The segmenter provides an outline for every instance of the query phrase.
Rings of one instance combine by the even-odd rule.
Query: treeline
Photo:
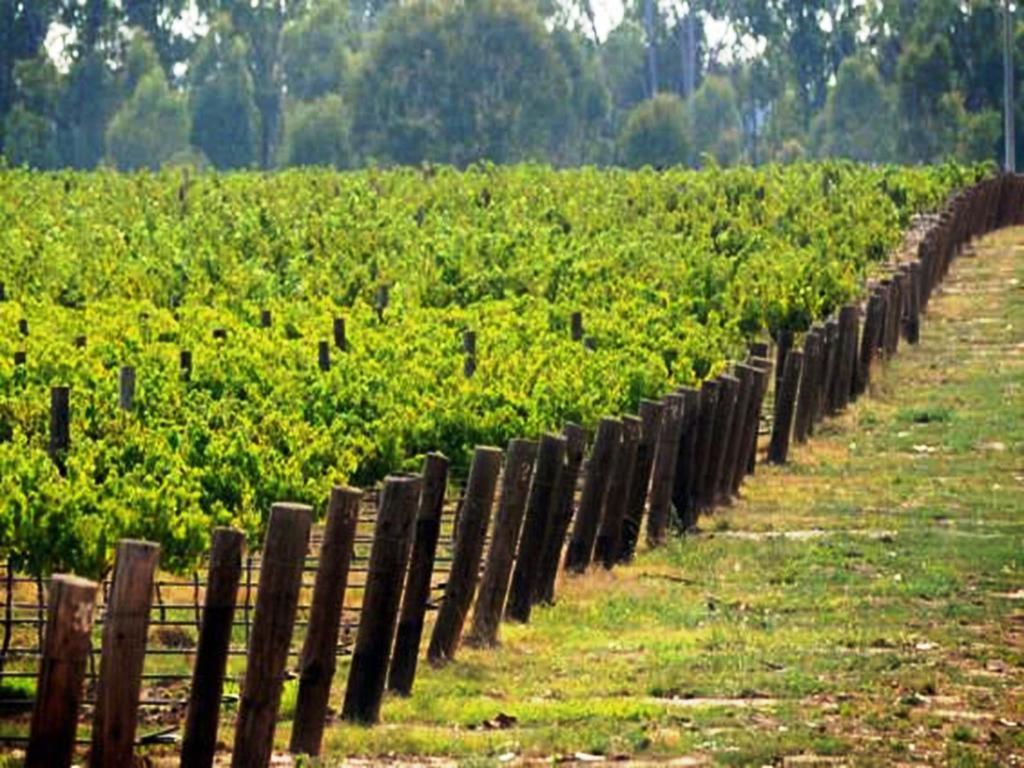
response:
[[[758,163],[832,156],[880,162],[978,161],[1000,157],[1004,13],[996,0],[876,0],[696,0],[683,5],[635,0],[610,32],[601,35],[590,0],[412,0],[32,0],[0,0],[0,150],[9,164],[41,168],[114,166],[122,170],[180,164],[232,169],[316,164],[341,168],[393,164],[545,161],[556,165]],[[1017,63],[1024,64],[1020,27],[1013,34]]]

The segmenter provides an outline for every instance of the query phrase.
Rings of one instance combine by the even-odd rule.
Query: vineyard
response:
[[[758,169],[642,172],[479,167],[461,173],[446,169],[255,175],[0,172],[0,548],[14,568],[40,575],[63,569],[94,576],[108,571],[117,539],[135,536],[160,543],[162,567],[186,573],[206,550],[214,525],[240,526],[254,544],[262,539],[271,504],[286,499],[324,509],[332,485],[369,485],[393,471],[419,469],[428,450],[446,453],[458,478],[465,478],[474,447],[559,429],[567,421],[593,428],[602,416],[636,411],[641,401],[720,373],[756,338],[807,329],[853,298],[899,242],[915,215],[938,209],[953,192],[988,176],[988,168],[870,168],[841,162]],[[69,441],[54,455],[50,432],[51,387],[69,386]]]

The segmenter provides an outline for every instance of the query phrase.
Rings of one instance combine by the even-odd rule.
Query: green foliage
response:
[[[285,135],[282,145],[281,164],[287,166],[305,166],[314,165],[341,168],[349,167],[352,163],[349,133],[349,121],[341,98],[335,95],[329,95],[312,102],[295,104],[286,112]]]
[[[51,119],[30,111],[21,105],[16,105],[4,120],[3,131],[5,139],[5,155],[12,165],[24,165],[37,169],[50,169],[59,166],[56,127]]]
[[[888,161],[895,157],[895,124],[891,100],[873,62],[865,57],[852,57],[845,60],[839,69],[835,85],[829,94],[822,116],[823,121],[820,153],[825,156],[842,157],[860,161]]]
[[[192,90],[190,98],[191,140],[217,168],[227,169],[249,167],[255,163],[257,155],[259,116],[255,106],[253,81],[247,67],[248,52],[244,40],[235,34],[229,25],[222,21],[206,38],[198,48],[191,67]]]
[[[134,93],[113,117],[107,130],[107,148],[111,160],[119,170],[129,170],[145,168],[156,170],[169,158],[188,148],[189,118],[186,104],[183,97],[171,91],[161,70],[157,67],[142,77]]]
[[[689,160],[690,150],[689,131],[683,102],[676,95],[660,94],[637,106],[629,115],[620,138],[620,158],[625,165],[636,168],[648,165],[654,167],[666,167],[685,164]]]
[[[565,115],[570,86],[566,67],[533,7],[515,0],[484,0],[463,6],[439,6],[429,3],[416,3],[395,11],[387,20],[356,77],[354,132],[357,146],[368,157],[386,163],[416,164],[425,160],[462,166],[482,159],[502,163],[541,157]]]
[[[692,146],[699,163],[706,154],[720,165],[730,165],[737,162],[742,151],[740,128],[740,118],[734,89],[728,80],[715,76],[709,76],[694,94],[688,108],[691,125]]]
[[[311,101],[329,94],[340,94],[346,79],[349,53],[348,44],[352,36],[345,6],[340,0],[319,0],[308,15],[303,16],[289,23],[282,33],[282,64],[289,96],[296,100]]]
[[[268,175],[63,173],[0,172],[0,274],[10,298],[0,308],[0,548],[37,572],[57,568],[96,574],[119,536],[142,536],[162,542],[168,567],[185,568],[206,548],[211,525],[237,523],[256,539],[272,502],[287,499],[322,506],[334,482],[371,483],[391,471],[416,468],[423,452],[442,449],[464,473],[474,444],[493,444],[633,410],[641,400],[717,372],[764,326],[801,328],[855,294],[866,272],[896,245],[911,213],[935,208],[955,186],[973,181],[974,169],[877,169],[839,163],[698,172],[557,171],[531,166],[358,172],[294,171]],[[59,478],[46,454],[49,387],[60,382],[72,386],[72,442],[66,479]],[[349,350],[333,350],[331,371],[319,371],[316,348],[338,316],[346,318]],[[139,384],[133,413],[117,411],[117,369],[135,365]],[[467,327],[478,332],[478,368],[471,380],[462,376],[461,331]],[[569,315],[579,309],[597,349],[589,350],[568,335]],[[182,348],[194,355],[191,382],[180,381],[177,362]],[[373,305],[381,285],[390,286],[391,302],[380,321]],[[262,308],[272,310],[273,328],[258,326]],[[15,369],[11,359],[24,348],[29,365]],[[678,353],[670,375],[663,362],[666,349]],[[15,332],[22,316],[29,320],[30,337]],[[213,328],[226,328],[227,340],[212,339]],[[84,350],[72,342],[86,333]]]

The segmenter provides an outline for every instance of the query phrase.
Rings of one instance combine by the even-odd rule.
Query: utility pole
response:
[[[1012,173],[1016,171],[1015,145],[1014,86],[1013,46],[1014,40],[1014,22],[1009,0],[1004,0],[1004,119],[1005,171]]]

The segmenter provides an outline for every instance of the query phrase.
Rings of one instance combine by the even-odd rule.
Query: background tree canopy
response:
[[[780,162],[827,155],[871,162],[925,163],[945,159],[996,160],[1001,147],[1003,5],[996,0],[956,3],[949,0],[623,0],[622,17],[612,24],[584,0],[191,0],[0,0],[0,151],[8,163],[39,168],[157,168],[170,162],[192,162],[226,169],[315,164],[342,168],[369,165],[538,161],[559,165],[614,164],[656,166]],[[1024,64],[1024,28],[1014,25],[1018,81]]]

